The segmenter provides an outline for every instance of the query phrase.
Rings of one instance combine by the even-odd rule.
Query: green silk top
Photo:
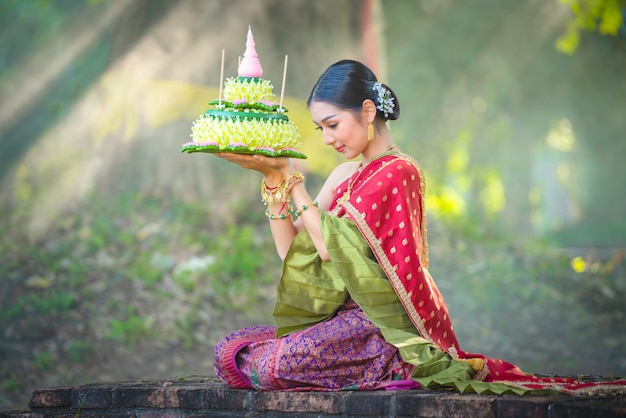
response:
[[[409,318],[369,246],[354,223],[348,219],[336,217],[322,213],[321,218],[322,230],[331,261],[324,262],[320,259],[306,229],[297,235],[285,259],[282,277],[278,289],[274,317],[278,326],[277,337],[305,328],[332,317],[347,298],[352,298],[361,308],[372,323],[379,327],[385,340],[398,348],[403,360],[416,366],[412,377],[424,387],[446,386],[453,382],[471,380],[475,372],[466,362],[454,360],[434,344],[421,337]]]

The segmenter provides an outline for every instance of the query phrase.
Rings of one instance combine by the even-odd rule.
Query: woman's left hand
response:
[[[237,164],[243,168],[258,171],[267,177],[276,172],[281,173],[289,169],[290,163],[289,159],[285,157],[269,157],[261,155],[252,155],[232,153],[216,153],[215,155],[221,158]]]

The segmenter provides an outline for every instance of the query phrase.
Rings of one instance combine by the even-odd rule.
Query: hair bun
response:
[[[366,66],[358,61],[350,60],[341,60],[331,65],[319,78],[312,90],[307,103],[310,107],[311,101],[318,101],[330,103],[340,108],[358,112],[362,109],[363,100],[370,99],[375,103],[377,110],[377,117],[386,120],[398,120],[400,107],[398,99],[393,90],[383,83],[379,83],[374,73]]]

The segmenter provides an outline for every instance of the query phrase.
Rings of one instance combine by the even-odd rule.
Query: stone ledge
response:
[[[76,417],[128,417],[151,418],[216,417],[242,417],[259,416],[275,418],[292,417],[310,418],[317,417],[482,417],[486,418],[523,417],[551,418],[568,417],[626,417],[626,397],[608,398],[584,398],[567,396],[525,397],[460,394],[448,391],[418,391],[334,392],[262,392],[229,388],[214,378],[189,377],[181,379],[147,382],[128,382],[38,389],[33,392],[28,411],[0,412],[0,417],[15,418]]]

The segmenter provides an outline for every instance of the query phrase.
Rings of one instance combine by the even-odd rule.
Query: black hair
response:
[[[373,101],[377,108],[377,118],[384,120],[395,120],[399,118],[400,112],[400,105],[397,96],[387,85],[380,83],[388,92],[387,105],[391,99],[392,108],[386,113],[380,109],[382,105],[379,93],[375,86],[377,79],[374,73],[366,66],[358,61],[350,60],[341,60],[331,65],[320,77],[314,86],[307,102],[307,107],[314,101],[327,102],[339,108],[357,112],[361,110],[363,101],[369,99]]]

